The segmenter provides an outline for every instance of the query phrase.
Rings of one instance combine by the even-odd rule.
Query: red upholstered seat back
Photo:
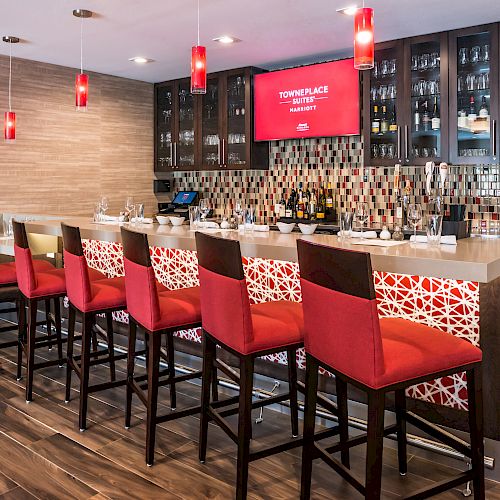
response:
[[[242,263],[239,242],[215,237],[200,233],[196,233],[196,242],[198,255],[202,321],[203,328],[211,335],[222,343],[239,352],[246,352],[245,345],[253,340],[253,328],[250,309],[250,303]]]
[[[67,225],[63,223],[61,225],[63,237],[64,253],[64,263],[66,283],[67,295],[72,304],[83,312],[86,308],[86,304],[92,300],[92,295],[89,276],[87,263],[83,251],[79,228]]]
[[[18,286],[20,290],[28,298],[37,287],[36,275],[34,269],[31,251],[30,250],[26,231],[24,223],[13,220],[14,242],[14,247],[16,266],[16,270]]]
[[[152,330],[160,319],[160,310],[155,276],[150,257],[147,235],[135,232],[122,228],[121,230],[124,255],[125,281],[127,308],[128,311],[137,322],[147,329]]]
[[[305,347],[306,351],[331,368],[370,386],[376,386],[376,380],[385,370],[381,334],[372,274],[370,255],[362,252],[357,252],[318,245],[298,240],[298,252],[300,269],[305,329]]]

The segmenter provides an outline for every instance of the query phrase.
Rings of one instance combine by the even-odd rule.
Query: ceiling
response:
[[[196,41],[196,0],[21,0],[15,1],[1,0],[0,5],[0,35],[12,35],[20,37],[23,43],[13,47],[13,56],[73,67],[79,66],[80,20],[71,15],[74,8],[90,9],[96,13],[95,17],[84,21],[84,69],[151,82],[157,82],[189,75],[190,48]],[[200,0],[201,44],[207,45],[208,72],[250,65],[254,65],[270,69],[335,57],[350,55],[352,43],[352,19],[336,13],[336,9],[354,4],[356,0]],[[375,35],[377,41],[381,41],[496,21],[500,21],[500,0],[474,0],[456,0],[367,0],[367,4],[375,9]],[[241,38],[242,42],[225,47],[210,40],[225,33]],[[140,55],[156,61],[145,65],[132,64],[128,59]],[[0,54],[8,54],[8,45],[0,42]]]

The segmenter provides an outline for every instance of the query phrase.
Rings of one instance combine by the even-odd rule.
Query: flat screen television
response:
[[[337,61],[312,65],[291,69],[259,74],[254,77],[254,94],[255,140],[263,141],[298,138],[355,135],[360,134],[360,115],[359,74],[353,65],[353,58]]]

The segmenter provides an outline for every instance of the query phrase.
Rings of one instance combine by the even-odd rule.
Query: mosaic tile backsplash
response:
[[[393,224],[396,198],[393,188],[394,167],[363,167],[362,138],[358,136],[279,141],[270,142],[270,170],[223,170],[196,172],[174,172],[174,190],[193,189],[202,192],[214,202],[217,215],[229,211],[232,200],[239,198],[256,207],[260,222],[274,220],[273,207],[284,191],[288,193],[292,186],[297,187],[299,182],[315,185],[330,181],[335,189],[335,203],[337,212],[347,208],[354,208],[357,200],[367,201],[371,210],[371,222]],[[466,204],[468,217],[477,221],[485,220],[500,221],[500,165],[478,165],[456,166],[450,165],[444,204]],[[424,209],[429,200],[425,194],[425,175],[423,166],[403,166],[401,172],[401,185],[410,180],[413,191],[412,201],[422,203]],[[435,181],[439,176],[436,168]]]

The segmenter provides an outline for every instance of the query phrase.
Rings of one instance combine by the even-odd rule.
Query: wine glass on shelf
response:
[[[367,222],[369,218],[369,213],[368,204],[365,202],[357,202],[355,216],[356,214],[356,218],[360,225],[361,229],[361,239],[363,239],[363,232],[364,226]]]
[[[422,221],[422,209],[420,204],[408,204],[408,210],[407,214],[408,222],[413,226],[414,232],[414,239],[416,242],[416,232],[418,224]]]
[[[199,207],[202,219],[204,222],[210,210],[210,205],[208,200],[206,199],[200,199],[199,203]]]

